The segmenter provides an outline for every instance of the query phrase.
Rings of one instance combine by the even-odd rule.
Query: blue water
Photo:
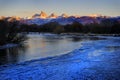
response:
[[[61,54],[57,56],[49,57],[41,59],[37,59],[17,64],[5,65],[0,66],[0,80],[119,80],[120,78],[120,37],[104,36],[77,36],[79,35],[71,36],[65,35],[61,37],[68,38],[66,39],[69,41],[70,39],[70,41],[74,39],[75,37],[75,42],[73,43],[80,43],[80,47],[79,48],[74,50],[71,52],[61,55]],[[49,38],[56,39],[56,38],[59,40],[64,38],[59,37],[55,35],[49,35]],[[37,34],[35,37],[34,38],[39,36]],[[41,37],[46,37],[46,35],[45,35]],[[48,39],[48,34],[47,37]],[[76,47],[75,45],[74,47]]]
[[[33,33],[35,34],[30,34],[28,35],[29,39],[25,42],[25,44],[20,46],[11,48],[3,49],[0,50],[0,65],[12,63],[17,63],[31,60],[36,59],[38,59],[48,57],[59,55],[65,54],[81,47],[82,47],[81,42],[83,42],[91,40],[99,40],[98,38],[94,37],[81,36],[75,35],[64,35],[48,34],[37,34]]]

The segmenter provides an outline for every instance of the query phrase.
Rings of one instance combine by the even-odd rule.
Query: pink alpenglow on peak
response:
[[[47,18],[57,18],[58,16],[54,13],[53,13]]]
[[[69,17],[67,14],[64,13],[60,16],[65,18]]]
[[[41,12],[40,14],[35,14],[31,17],[34,18],[43,18],[44,19],[48,17],[46,13],[42,11]]]
[[[46,13],[42,11],[41,10],[40,17],[41,18],[47,18],[48,17]]]
[[[52,22],[56,22],[62,25],[71,24],[74,22],[78,22],[84,25],[87,24],[95,23],[99,23],[103,20],[105,19],[116,20],[119,22],[120,22],[120,17],[119,16],[117,17],[113,17],[105,16],[98,14],[94,14],[87,16],[81,16],[77,15],[69,16],[66,14],[65,13],[61,15],[60,16],[55,14],[56,13],[52,13],[49,15],[48,16],[45,12],[41,11],[40,14],[35,14],[31,17],[22,18],[16,17],[7,17],[8,22],[9,21],[18,20],[19,20],[21,24],[34,24],[41,25]],[[2,19],[6,18],[6,17],[1,16],[0,19]]]
[[[54,13],[50,14],[49,16],[43,11],[42,10],[40,14],[34,14],[32,17],[32,19],[39,18],[43,19],[52,18],[59,18],[57,17],[62,18],[68,18],[69,16],[68,15],[64,13],[60,16],[58,16]]]

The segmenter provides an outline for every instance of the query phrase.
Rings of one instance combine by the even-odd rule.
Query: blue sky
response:
[[[120,16],[120,0],[0,0],[0,16],[18,16],[22,17],[31,16],[36,13],[40,13],[41,10],[46,12],[47,14],[51,14],[53,12],[57,14],[58,15],[59,15],[63,13],[67,13],[69,15],[81,15],[79,16],[94,14],[99,14],[111,16]]]

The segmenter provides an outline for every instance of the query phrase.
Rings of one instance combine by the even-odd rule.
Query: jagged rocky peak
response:
[[[40,17],[41,18],[47,18],[48,17],[46,13],[42,11],[41,10]]]
[[[64,13],[60,16],[66,18],[68,17],[68,15]]]
[[[40,14],[35,14],[31,17],[34,18],[39,18],[40,16]]]
[[[35,14],[31,17],[34,18],[47,18],[47,14],[43,11],[42,10],[40,14]]]
[[[41,11],[40,14],[35,14],[31,17],[34,19],[35,18],[41,18],[45,19],[46,18],[56,18],[61,17],[65,18],[70,17],[68,15],[64,13],[60,16],[58,16],[54,13],[52,13],[52,14],[48,16],[44,11]]]
[[[51,18],[57,18],[58,16],[54,13],[53,13],[48,17]]]

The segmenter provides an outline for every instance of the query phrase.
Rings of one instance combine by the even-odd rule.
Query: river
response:
[[[100,40],[103,39],[103,40],[106,38],[102,38],[93,36],[88,36],[72,35],[65,35],[49,34],[41,34],[35,33],[37,34],[33,33],[35,34],[30,34],[28,35],[29,39],[24,43],[25,44],[17,47],[9,48],[5,49],[1,49],[0,52],[0,65],[6,64],[17,63],[31,60],[36,59],[44,58],[49,57],[65,54],[70,52],[74,50],[74,49],[78,49],[83,46],[82,43],[88,41]]]

